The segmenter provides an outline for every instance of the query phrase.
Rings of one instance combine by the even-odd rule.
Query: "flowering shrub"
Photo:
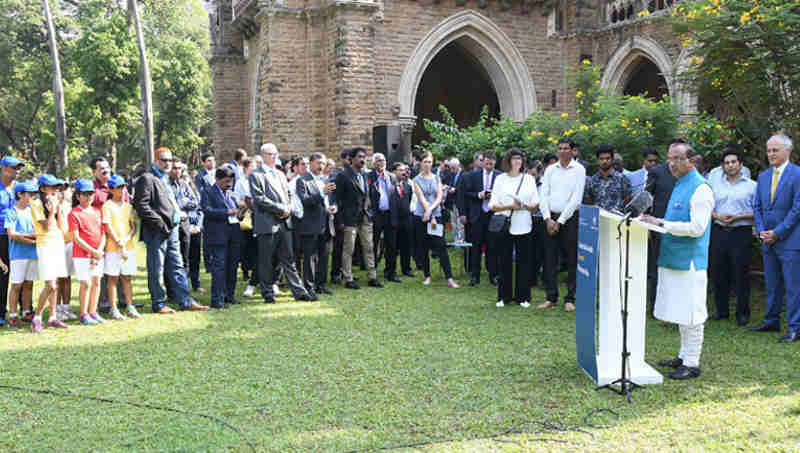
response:
[[[623,156],[626,168],[638,168],[641,164],[641,150],[645,147],[655,148],[664,158],[667,144],[673,137],[682,136],[708,158],[710,163],[716,165],[725,144],[732,140],[733,134],[726,126],[706,116],[679,125],[679,112],[667,97],[656,101],[640,96],[622,96],[605,93],[599,85],[602,68],[583,61],[581,66],[572,77],[571,83],[575,89],[576,113],[536,112],[520,124],[506,118],[498,120],[490,119],[485,108],[479,121],[473,126],[459,128],[446,108],[440,107],[444,118],[444,122],[425,120],[424,124],[432,138],[432,142],[424,142],[420,148],[432,152],[438,157],[457,156],[464,162],[471,162],[474,152],[491,149],[500,155],[512,146],[521,148],[531,157],[540,158],[549,153],[554,153],[559,139],[566,137],[581,145],[581,158],[593,165],[595,158],[592,150],[600,144],[610,144]]]

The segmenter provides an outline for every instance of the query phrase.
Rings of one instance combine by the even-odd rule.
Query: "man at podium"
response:
[[[678,324],[681,338],[680,351],[676,358],[659,362],[660,366],[676,368],[668,377],[675,379],[687,379],[700,377],[699,360],[702,348],[704,323],[707,318],[706,299],[708,258],[711,214],[715,205],[713,192],[709,184],[694,167],[691,158],[697,154],[687,143],[676,143],[670,146],[668,153],[668,163],[670,171],[676,178],[674,189],[668,203],[664,219],[660,219],[647,215],[641,217],[643,221],[663,227],[666,231],[661,241],[658,269],[658,284],[654,314],[657,319]]]

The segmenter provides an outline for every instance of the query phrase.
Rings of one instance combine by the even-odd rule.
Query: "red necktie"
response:
[[[402,184],[400,183],[398,183],[398,191],[401,198],[403,195],[403,191]]]

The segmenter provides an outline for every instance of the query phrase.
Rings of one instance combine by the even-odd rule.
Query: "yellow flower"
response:
[[[564,132],[564,136],[568,136],[567,137],[575,133],[574,132],[572,129],[569,129]]]
[[[565,119],[568,118],[569,114],[568,116],[568,113],[562,113],[560,116],[560,117]]]
[[[588,131],[590,129],[589,126],[588,126],[584,124],[583,123],[580,127],[580,129],[584,131]]]
[[[595,84],[598,85],[602,82],[598,79],[596,81],[595,79]]]
[[[719,124],[718,123],[715,127],[716,129],[721,130],[722,128],[723,127]]]
[[[583,92],[579,90],[576,94],[576,98],[581,98],[583,96]]]
[[[693,122],[690,121],[686,123],[688,127],[689,125],[689,127],[693,126]]]
[[[649,11],[645,10],[643,10],[637,14],[637,17],[645,17],[649,15]]]
[[[590,65],[591,65],[591,61],[588,59],[584,59],[583,61],[582,59],[582,64],[587,66]]]
[[[747,24],[751,21],[751,16],[750,12],[744,12],[740,17],[740,24],[743,26]]]

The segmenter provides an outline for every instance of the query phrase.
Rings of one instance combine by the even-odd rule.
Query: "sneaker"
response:
[[[527,301],[525,301],[520,304],[520,306],[523,308],[528,308],[530,307],[530,303]]]
[[[282,292],[280,290],[278,285],[277,284],[273,284],[273,294],[274,296],[278,296],[282,295]]]
[[[42,322],[40,319],[35,319],[31,321],[31,327],[32,333],[41,333],[44,329]]]
[[[248,298],[253,297],[253,296],[255,292],[255,287],[251,285],[248,285],[246,289],[243,293],[243,296]]]
[[[204,288],[200,287],[197,287],[194,291],[200,294],[204,294],[206,292]]]
[[[124,320],[127,318],[116,308],[112,308],[110,312],[110,318],[113,320]]]
[[[130,305],[132,306],[128,306],[127,311],[126,309],[128,317],[135,319],[137,319],[141,318],[141,316],[134,306]]]
[[[94,320],[91,316],[87,314],[88,315],[82,315],[79,319],[81,324],[84,325],[94,325],[98,324],[98,322]]]
[[[503,308],[505,306],[503,301],[501,300],[496,303],[496,307],[501,308]]]
[[[574,303],[568,302],[566,302],[564,306],[564,310],[567,312],[574,312],[576,309]]]
[[[7,324],[9,329],[16,329],[20,328],[20,324],[21,324],[20,320],[18,317],[9,318],[9,319]]]
[[[58,318],[62,320],[65,321],[77,320],[78,316],[74,314],[71,310],[69,305],[64,304],[57,306],[57,310],[61,310],[61,314],[64,316]]]
[[[101,317],[98,313],[90,313],[89,316],[97,323],[101,324],[105,322],[105,319]]]
[[[426,277],[423,282],[423,285],[427,285],[426,286],[431,284],[431,279],[430,277]]]
[[[31,323],[34,318],[34,312],[32,311],[28,311],[23,314],[22,319],[21,317],[22,322]]]
[[[556,304],[552,302],[548,301],[546,301],[536,306],[537,309],[543,309],[552,308],[556,307]]]
[[[57,318],[55,319],[50,319],[46,326],[49,328],[61,328],[65,329],[68,328],[68,325],[64,323],[64,322]]]

